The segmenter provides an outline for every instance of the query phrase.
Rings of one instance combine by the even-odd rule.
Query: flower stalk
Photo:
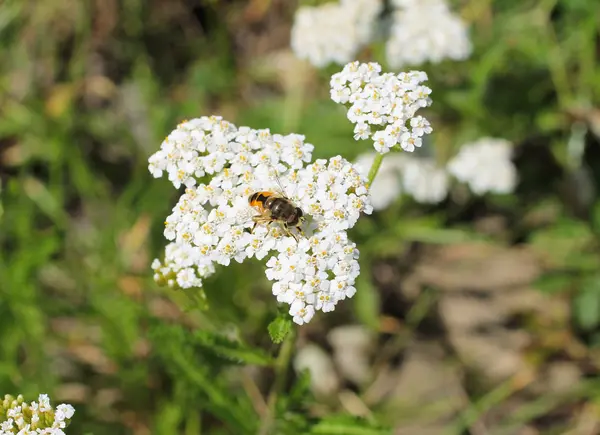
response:
[[[375,156],[374,160],[369,170],[368,177],[368,183],[369,187],[373,185],[372,184],[381,166],[384,156],[384,154],[380,154],[378,152]]]
[[[275,421],[277,400],[283,390],[293,352],[295,337],[293,329],[285,338],[280,348],[278,356],[275,362],[275,378],[274,383],[267,400],[267,411],[265,416],[262,420],[258,435],[268,435],[275,432],[273,426]]]

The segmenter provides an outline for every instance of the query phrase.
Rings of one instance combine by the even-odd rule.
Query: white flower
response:
[[[314,305],[308,304],[301,300],[297,299],[293,301],[290,307],[289,313],[293,316],[293,321],[298,324],[301,325],[310,321],[314,315],[315,311]]]
[[[445,59],[458,60],[465,60],[471,55],[472,47],[465,23],[456,15],[452,13],[444,0],[399,0],[394,2],[399,9],[394,12],[390,36],[386,44],[386,57],[389,64],[392,68],[399,68],[405,66],[418,66],[427,62],[438,63]]]
[[[410,195],[419,203],[438,203],[444,200],[448,194],[449,186],[449,182],[447,173],[445,169],[437,167],[434,159],[411,157],[407,157],[404,162],[402,174],[404,190]]]
[[[69,419],[73,417],[75,411],[73,407],[71,405],[65,404],[60,404],[59,406],[58,404],[55,414],[55,422],[58,421],[63,421],[67,419]]]
[[[13,418],[18,418],[21,416],[21,412],[22,412],[21,406],[16,406],[8,410],[7,415],[8,417]]]
[[[50,404],[50,400],[47,394],[39,394],[38,401],[34,401],[29,404],[23,402],[22,396],[18,396],[16,400],[10,395],[4,396],[4,409],[8,418],[0,424],[0,435],[5,434],[19,434],[23,435],[36,434],[49,434],[56,435],[65,434],[62,430],[67,426],[75,411],[71,405],[61,404],[54,410]]]
[[[376,210],[381,210],[386,208],[403,193],[412,197],[417,203],[438,203],[446,198],[449,187],[448,175],[445,169],[438,167],[433,159],[421,157],[415,157],[404,154],[391,153],[384,158],[370,190],[372,207]],[[358,157],[355,163],[363,175],[367,175],[376,153],[364,153]]]
[[[422,137],[432,131],[430,124],[424,117],[415,115],[419,109],[431,105],[430,93],[431,89],[421,83],[427,80],[426,73],[419,71],[404,72],[397,74],[387,73],[381,74],[381,66],[376,63],[362,64],[356,61],[346,65],[342,71],[333,75],[330,82],[332,101],[349,106],[346,117],[356,125],[354,139],[372,138],[374,147],[377,152],[384,154],[395,148],[411,152],[422,144]]]
[[[273,293],[279,301],[290,304],[290,313],[297,324],[309,322],[316,310],[331,311],[338,301],[353,294],[352,287],[359,272],[356,245],[347,239],[346,230],[354,226],[362,212],[369,214],[372,210],[366,186],[366,180],[351,163],[339,156],[328,160],[318,160],[305,166],[310,160],[313,146],[304,142],[304,137],[296,134],[283,136],[264,130],[257,131],[244,127],[238,128],[218,117],[202,117],[182,124],[166,139],[158,152],[149,159],[151,173],[166,172],[176,188],[182,183],[189,186],[165,221],[165,237],[172,242],[166,246],[164,262],[154,260],[155,279],[173,287],[188,288],[202,286],[202,279],[214,273],[216,264],[229,265],[232,261],[241,262],[248,258],[267,258],[266,276],[273,283]],[[253,218],[260,213],[249,205],[249,197],[260,190],[288,197],[293,204],[302,210],[305,220],[299,227],[287,230],[280,224],[260,224],[255,227]],[[330,283],[343,276],[345,284],[341,291],[332,291]],[[211,165],[210,181],[198,179],[209,172],[205,165],[207,161]],[[213,171],[215,161],[219,161],[219,171]]]
[[[7,432],[12,434],[13,424],[13,420],[14,419],[10,418],[9,419],[5,421],[0,424],[0,431]]]
[[[291,32],[291,48],[299,58],[307,60],[316,67],[320,68],[332,63],[344,64],[354,59],[358,50],[370,40],[375,19],[381,10],[383,3],[379,0],[341,0],[340,3],[329,2],[315,7],[305,6],[299,8],[295,15],[294,22]]]
[[[465,182],[475,194],[480,195],[489,192],[504,194],[510,193],[514,190],[517,180],[517,171],[511,159],[512,145],[508,140],[485,137],[471,143],[464,145],[459,152],[448,164],[448,171],[461,182]]]

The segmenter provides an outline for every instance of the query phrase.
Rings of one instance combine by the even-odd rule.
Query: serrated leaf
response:
[[[311,382],[310,372],[306,370],[299,373],[287,397],[291,402],[296,402],[301,403],[306,402],[308,397],[312,397],[312,393],[310,388]]]
[[[284,317],[280,315],[275,319],[268,325],[268,330],[271,340],[276,344],[280,344],[290,332],[292,327],[292,321],[288,318]]]
[[[194,344],[199,345],[206,351],[211,353],[218,357],[225,359],[232,362],[259,365],[268,365],[272,363],[272,359],[261,350],[252,348],[242,343],[230,339],[222,335],[207,331],[196,331],[193,335]]]
[[[156,355],[173,378],[184,385],[187,390],[194,390],[203,396],[202,407],[213,413],[224,422],[232,427],[233,433],[254,433],[256,421],[248,398],[243,395],[232,395],[225,384],[223,376],[213,376],[213,369],[206,364],[208,355],[199,355],[194,346],[196,341],[191,333],[180,326],[168,326],[157,322],[155,326],[151,328],[149,336],[156,351]]]

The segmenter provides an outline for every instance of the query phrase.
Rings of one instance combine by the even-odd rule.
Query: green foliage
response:
[[[374,330],[377,329],[379,321],[379,313],[380,299],[377,290],[371,281],[372,278],[368,260],[363,259],[362,262],[361,274],[357,279],[356,286],[357,292],[353,299],[354,310],[358,319],[365,325]]]
[[[228,388],[225,377],[217,375],[222,372],[223,364],[230,363],[233,353],[238,361],[248,358],[254,362],[257,358],[252,352],[238,349],[229,341],[210,334],[194,334],[187,332],[181,327],[159,325],[151,331],[151,338],[156,347],[158,360],[173,377],[175,382],[173,389],[175,394],[182,394],[187,400],[188,404],[179,418],[186,418],[188,413],[196,413],[205,410],[220,418],[230,428],[233,433],[255,433],[257,420],[249,400],[245,395],[233,394]],[[214,348],[206,345],[209,340],[222,343]]]
[[[273,343],[278,344],[282,343],[285,338],[290,332],[293,326],[292,322],[289,317],[289,316],[284,313],[280,313],[268,326],[268,332],[271,339]]]
[[[390,429],[384,429],[367,421],[368,420],[353,417],[338,415],[331,415],[311,428],[310,434],[319,435],[387,435],[393,433]]]
[[[195,343],[207,352],[225,360],[240,364],[261,365],[267,365],[272,363],[271,358],[263,353],[260,349],[256,349],[235,341],[230,340],[223,336],[205,331],[196,331],[193,336]]]
[[[586,223],[569,219],[564,219],[557,222],[550,227],[534,232],[531,237],[531,243],[532,247],[540,252],[552,266],[562,269],[589,270],[594,270],[600,263],[598,257],[594,254],[593,247],[593,234],[590,228]]]
[[[585,280],[579,292],[574,300],[574,309],[575,317],[580,327],[587,331],[595,330],[600,324],[600,276],[594,275]]]

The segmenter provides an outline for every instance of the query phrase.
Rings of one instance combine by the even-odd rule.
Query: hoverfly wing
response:
[[[294,192],[289,192],[289,189],[286,190],[286,188],[282,182],[280,174],[285,173],[289,178],[292,174],[297,175],[297,172],[291,168],[280,163],[279,170],[270,164],[269,169],[268,175],[270,180],[275,183],[276,187],[274,190],[276,190],[278,194],[287,199],[291,201],[295,194],[298,186],[295,186]]]
[[[278,193],[285,198],[289,199],[289,194],[288,196],[286,192],[278,172],[274,171],[276,172],[273,172],[273,178],[277,186]]]

